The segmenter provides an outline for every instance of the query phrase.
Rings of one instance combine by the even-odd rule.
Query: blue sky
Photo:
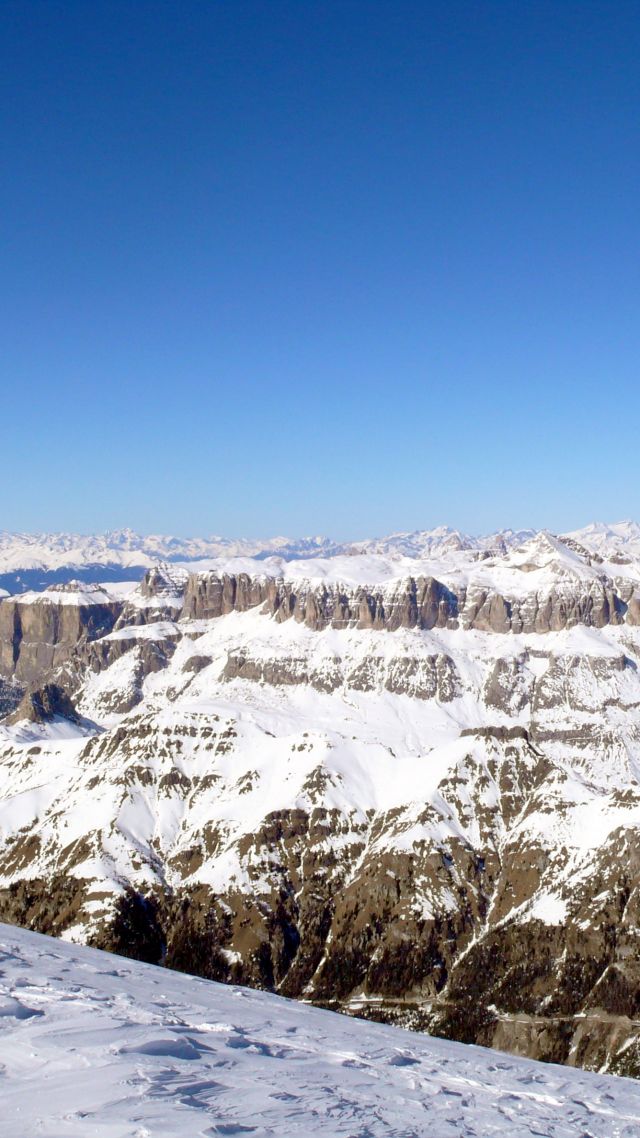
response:
[[[640,181],[640,10],[636,3],[347,0],[126,2],[5,0],[0,9],[1,225],[0,300],[3,489],[0,528],[100,530],[127,524],[142,531],[252,535],[325,532],[342,539],[446,523],[475,532],[525,524],[561,530],[597,518],[639,517]]]

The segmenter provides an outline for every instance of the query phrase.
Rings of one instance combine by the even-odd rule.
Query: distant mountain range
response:
[[[536,534],[535,529],[505,530],[477,537],[443,525],[432,529],[392,533],[384,537],[352,542],[338,542],[323,536],[292,538],[282,536],[263,539],[234,539],[217,536],[185,538],[163,535],[140,535],[127,528],[91,536],[68,533],[34,534],[0,532],[0,588],[10,593],[44,589],[53,584],[62,584],[74,579],[86,582],[139,581],[146,569],[161,561],[190,564],[214,559],[243,557],[261,560],[275,556],[287,561],[343,555],[382,554],[394,557],[423,558],[447,556],[457,551],[502,552],[516,547]],[[640,555],[640,526],[631,520],[611,524],[595,523],[565,535],[595,554],[626,558]]]
[[[85,582],[139,581],[146,569],[161,561],[190,563],[204,559],[225,556],[245,556],[261,558],[276,554],[289,558],[311,557],[332,552],[337,544],[324,538],[314,537],[293,540],[282,536],[263,540],[228,539],[216,536],[205,538],[181,538],[163,535],[138,535],[128,528],[97,535],[83,535],[66,533],[32,534],[0,532],[0,587],[11,593],[43,588],[75,579]]]

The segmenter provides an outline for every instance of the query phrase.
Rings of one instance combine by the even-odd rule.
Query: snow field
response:
[[[636,1138],[640,1130],[640,1084],[631,1080],[590,1074],[354,1020],[267,994],[203,981],[4,925],[0,927],[0,1055],[2,1087],[1,1138],[212,1138],[217,1135],[251,1135],[255,1138],[291,1138],[319,1134],[326,1138],[559,1138]]]

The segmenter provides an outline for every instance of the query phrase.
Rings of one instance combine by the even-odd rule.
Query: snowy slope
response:
[[[606,559],[616,557],[623,561],[627,559],[634,560],[640,559],[640,526],[636,521],[626,520],[621,522],[608,524],[599,522],[592,523],[583,528],[570,532],[566,536],[572,538],[586,548]]]
[[[535,530],[529,529],[516,531],[504,530],[484,536],[476,537],[451,528],[447,526],[440,526],[433,529],[407,532],[399,532],[380,538],[354,542],[351,546],[352,550],[359,553],[391,554],[417,558],[434,557],[447,557],[455,552],[492,550],[503,551],[515,547],[535,535]]]
[[[427,930],[452,922],[438,943],[452,978],[471,950],[508,933],[512,940],[497,956],[507,974],[523,951],[530,957],[563,929],[603,929],[633,867],[640,826],[639,675],[630,657],[640,661],[640,628],[573,628],[556,633],[501,636],[469,629],[312,630],[295,621],[275,622],[255,608],[207,621],[163,622],[121,627],[95,643],[118,654],[106,668],[89,673],[76,699],[84,721],[0,725],[0,884],[22,904],[24,880],[48,902],[11,910],[5,907],[19,921],[53,921],[63,936],[81,940],[97,934],[125,884],[166,897],[165,936],[170,953],[183,928],[172,899],[206,895],[221,921],[222,960],[216,974],[326,1001],[333,996],[340,952],[358,958],[358,920],[378,924],[368,951],[369,970],[338,990],[342,1006],[361,1011],[382,1006],[408,1023],[412,1007],[438,1014],[441,999],[432,986]],[[613,1021],[620,998],[601,989],[594,1002],[588,985],[576,1009],[574,1062],[585,1031],[594,1045],[581,1062],[628,1071],[638,1042],[630,1019]],[[636,900],[630,900],[615,950],[582,932],[585,956],[627,974],[638,953]],[[527,1038],[527,1021],[512,1018],[513,1004],[501,1001],[480,1041],[521,1050],[543,1047]],[[278,927],[272,923],[284,894],[288,906],[283,926],[317,954],[302,974],[278,965]],[[538,991],[540,1030],[566,1032],[563,1020],[544,1021],[544,998],[563,985],[577,997],[575,976],[562,970],[563,941],[558,942],[558,972]],[[395,1003],[398,942],[427,954],[404,981],[409,1004]],[[179,636],[166,666],[144,675],[144,651]],[[318,943],[313,937],[328,903],[334,915]],[[255,964],[260,945],[275,970],[270,976]]]
[[[0,1061],[2,1065],[2,1105],[0,1129],[3,1138],[190,1138],[248,1134],[261,1138],[321,1135],[325,1138],[529,1138],[635,1138],[640,1130],[640,1084],[631,1080],[589,1074],[353,1020],[243,988],[226,987],[61,942],[5,925],[0,926]]]

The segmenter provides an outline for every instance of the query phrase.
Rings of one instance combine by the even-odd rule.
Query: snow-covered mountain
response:
[[[0,926],[0,1061],[2,1065],[2,1134],[9,1138],[101,1135],[106,1138],[128,1135],[188,1136],[252,1134],[264,1138],[322,1135],[326,1138],[474,1138],[478,1136],[635,1138],[640,1128],[640,1085],[635,1081],[573,1071],[409,1033],[393,1027],[361,1023],[268,994],[210,983],[46,938],[32,932]]]
[[[145,570],[160,561],[194,563],[214,559],[242,557],[261,560],[275,555],[287,561],[341,555],[381,555],[414,559],[447,558],[460,552],[473,556],[490,553],[504,553],[536,535],[534,530],[505,530],[476,538],[443,525],[429,530],[395,533],[385,537],[361,541],[339,543],[325,537],[249,539],[232,539],[216,536],[205,538],[180,538],[163,535],[139,535],[128,529],[108,532],[101,535],[0,533],[0,590],[18,593],[76,579],[90,583],[140,580]],[[609,525],[597,523],[567,535],[595,554],[607,553],[616,558],[640,557],[640,526],[631,521]]]
[[[441,526],[430,530],[395,533],[382,538],[353,542],[348,548],[355,553],[374,553],[390,555],[401,555],[413,558],[444,557],[459,551],[490,551],[503,552],[521,544],[536,534],[534,530],[505,530],[484,536],[472,536],[446,526]]]
[[[69,584],[0,600],[0,883],[0,912],[5,919],[220,979],[256,985],[346,1011],[538,1057],[629,1074],[640,1070],[640,558],[620,560],[618,544],[589,551],[586,536],[539,533],[520,541],[423,543],[417,556],[398,548],[345,550],[311,558],[235,556],[153,566],[139,586]]]
[[[198,538],[182,538],[160,535],[139,535],[128,529],[98,535],[58,534],[18,534],[0,531],[0,586],[13,594],[34,588],[39,589],[76,578],[86,582],[140,580],[145,570],[159,561],[194,561],[204,558],[239,555],[257,557],[279,554],[286,557],[309,556],[332,550],[336,544],[322,537],[295,539],[277,537],[261,541],[227,539],[222,537]]]
[[[640,524],[628,520],[613,524],[595,523],[578,530],[573,531],[565,536],[573,539],[590,551],[609,560],[618,560],[622,563],[629,561],[637,561],[640,557]]]

